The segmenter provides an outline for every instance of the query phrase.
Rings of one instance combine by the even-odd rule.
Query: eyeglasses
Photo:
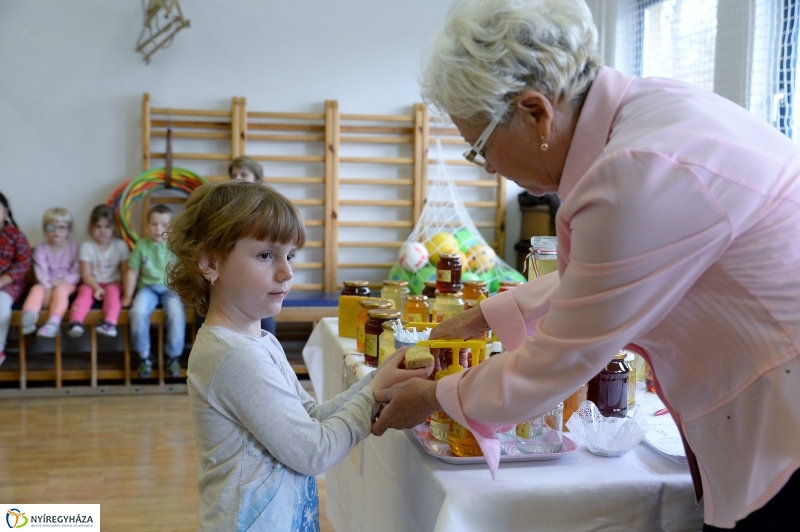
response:
[[[53,232],[58,230],[62,231],[66,231],[70,230],[70,226],[66,225],[45,224],[45,230],[48,232]]]
[[[479,166],[485,167],[487,163],[483,148],[488,139],[502,118],[502,113],[492,119],[471,149],[463,153],[466,160]]]

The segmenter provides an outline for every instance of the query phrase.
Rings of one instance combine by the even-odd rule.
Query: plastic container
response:
[[[517,448],[520,452],[528,454],[537,453],[555,453],[560,451],[563,443],[563,416],[564,406],[562,402],[558,406],[539,417],[517,424],[516,429],[516,440]]]

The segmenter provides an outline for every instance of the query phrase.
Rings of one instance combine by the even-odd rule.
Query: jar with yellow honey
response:
[[[405,306],[403,310],[403,320],[406,322],[426,322],[429,320],[430,312],[427,297],[422,295],[409,295]]]

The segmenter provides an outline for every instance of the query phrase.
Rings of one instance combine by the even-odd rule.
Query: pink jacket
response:
[[[481,443],[494,476],[500,452],[492,434],[499,424],[516,422],[545,412],[598,373],[620,348],[633,343],[648,357],[662,393],[697,459],[704,495],[706,523],[727,528],[771,499],[800,465],[800,152],[792,142],[763,121],[720,96],[674,80],[633,78],[604,67],[588,92],[568,154],[558,193],[564,201],[557,217],[559,271],[482,302],[484,316],[510,352],[438,383],[437,396],[447,413],[474,430]]]

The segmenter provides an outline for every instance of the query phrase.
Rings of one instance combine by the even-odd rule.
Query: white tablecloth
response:
[[[694,503],[692,482],[687,469],[664,458],[643,444],[619,458],[601,458],[580,449],[556,461],[501,463],[496,482],[492,480],[486,465],[451,465],[427,454],[409,431],[390,431],[381,437],[370,436],[344,460],[326,473],[328,518],[338,532],[376,531],[397,532],[442,531],[597,531],[698,531],[702,529],[702,506]],[[344,390],[347,381],[356,379],[343,363],[343,353],[355,348],[355,341],[337,337],[337,318],[325,318],[314,330],[303,353],[318,399],[325,400]]]

